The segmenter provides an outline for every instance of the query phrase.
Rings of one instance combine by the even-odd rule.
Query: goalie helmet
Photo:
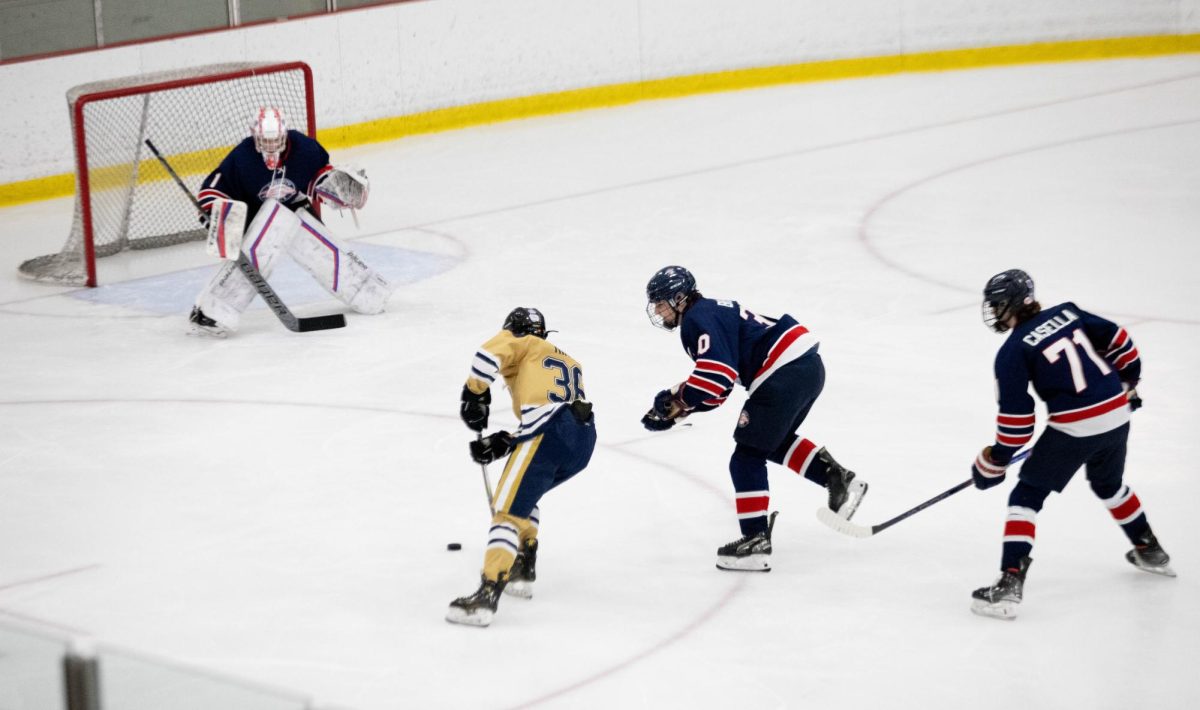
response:
[[[533,335],[540,338],[546,338],[547,334],[544,317],[537,308],[516,307],[507,315],[502,328],[511,332],[518,337],[529,335]]]
[[[693,295],[697,293],[695,277],[685,267],[672,265],[665,267],[654,274],[647,284],[646,290],[648,302],[646,309],[648,316],[654,326],[672,331],[679,323],[679,317],[686,309]],[[666,304],[676,315],[674,322],[668,322],[659,311],[659,303]]]
[[[262,156],[267,168],[273,170],[278,169],[283,155],[287,147],[287,125],[279,109],[274,107],[265,107],[259,109],[251,129],[256,149]]]
[[[990,277],[983,291],[982,314],[984,323],[990,328],[999,333],[1006,332],[1010,327],[1007,321],[1014,315],[1020,319],[1023,311],[1036,304],[1033,280],[1027,273],[1019,269],[1011,269]]]

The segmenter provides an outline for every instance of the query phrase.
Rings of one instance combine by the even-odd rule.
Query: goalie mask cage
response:
[[[312,71],[305,62],[216,64],[85,84],[67,91],[76,165],[75,207],[71,232],[61,252],[28,260],[19,266],[19,273],[37,281],[96,286],[96,259],[131,249],[157,248],[206,238],[195,208],[145,146],[148,137],[166,157],[195,195],[202,180],[236,144],[249,136],[251,124],[259,106],[277,106],[290,127],[316,137]]]

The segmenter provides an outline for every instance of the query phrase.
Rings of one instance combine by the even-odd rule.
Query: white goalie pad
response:
[[[301,223],[298,235],[289,243],[288,250],[293,259],[309,272],[327,291],[359,313],[376,314],[384,310],[393,288],[383,277],[368,266],[353,251],[345,249],[328,228],[303,208],[295,213]]]
[[[208,223],[207,252],[212,256],[236,262],[241,247],[247,211],[247,206],[245,202],[235,200],[217,199],[211,203]]]
[[[369,193],[369,181],[364,169],[353,169],[343,170],[335,168],[321,176],[314,187],[314,193],[324,202],[339,210],[347,208],[353,210],[360,209],[365,206]]]
[[[245,230],[243,250],[265,278],[270,275],[276,258],[300,230],[300,221],[295,213],[275,200],[269,198],[264,203],[249,226]],[[236,265],[237,251],[226,259],[230,259],[213,277],[197,298],[196,305],[209,317],[231,330],[236,330],[241,314],[257,294],[257,290],[240,272]]]

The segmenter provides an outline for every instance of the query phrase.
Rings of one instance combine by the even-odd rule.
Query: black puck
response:
[[[447,544],[446,549],[453,551],[461,550],[462,546],[460,543],[452,542]]]

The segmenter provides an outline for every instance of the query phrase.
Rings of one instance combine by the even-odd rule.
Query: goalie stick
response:
[[[297,317],[290,311],[259,271],[240,249],[236,263],[240,271],[256,290],[284,326],[292,332],[308,332],[345,327],[346,323],[344,313],[310,317]],[[197,199],[150,139],[146,138],[144,142],[179,187],[189,198],[200,214],[200,221],[207,227],[209,217],[204,211]]]
[[[969,479],[882,523],[871,526],[858,525],[837,515],[834,511],[824,507],[817,510],[817,517],[819,521],[836,531],[855,538],[868,538],[917,513],[973,485],[973,479]],[[1010,465],[1024,459],[1029,455],[1030,451],[1026,450],[1015,455],[1010,461]]]

